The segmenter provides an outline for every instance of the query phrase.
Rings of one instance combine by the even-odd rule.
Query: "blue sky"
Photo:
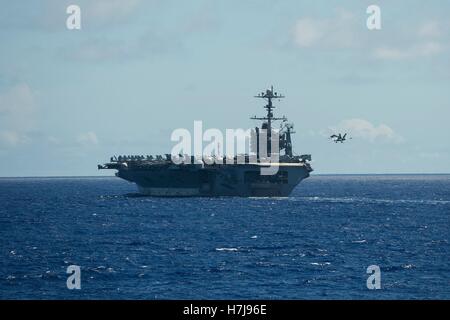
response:
[[[202,120],[205,128],[248,128],[255,125],[250,116],[263,113],[261,101],[251,97],[272,84],[287,97],[277,105],[277,112],[295,123],[294,150],[297,154],[311,153],[315,173],[450,173],[450,18],[450,2],[436,0],[429,2],[405,0],[389,1],[280,1],[250,0],[246,1],[78,0],[0,1],[0,171],[0,176],[44,176],[113,174],[97,171],[96,166],[115,154],[168,154],[174,145],[169,136],[175,128],[193,129],[193,120]],[[82,30],[66,30],[66,8],[70,3],[81,6]],[[370,31],[366,28],[366,9],[372,3],[381,7],[382,30]],[[349,131],[353,139],[344,145],[331,143],[326,137],[336,131]]]

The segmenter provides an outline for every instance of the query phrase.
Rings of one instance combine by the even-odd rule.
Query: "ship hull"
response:
[[[145,195],[161,197],[206,197],[229,196],[256,197],[287,197],[301,181],[309,176],[310,168],[300,163],[297,164],[278,164],[278,172],[274,175],[261,175],[262,166],[258,164],[230,165],[215,165],[202,167],[201,165],[188,165],[154,166],[138,169],[120,169],[116,175],[121,178],[136,184],[140,193]]]

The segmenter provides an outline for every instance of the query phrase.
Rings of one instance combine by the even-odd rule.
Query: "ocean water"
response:
[[[138,196],[134,185],[115,178],[0,178],[0,299],[450,299],[450,175],[401,175],[396,176],[313,176],[300,184],[289,198],[155,198]],[[381,290],[369,290],[365,284],[369,275],[365,272],[369,265],[379,265],[381,272]],[[68,265],[78,265],[81,269],[81,290],[69,290],[66,286]]]

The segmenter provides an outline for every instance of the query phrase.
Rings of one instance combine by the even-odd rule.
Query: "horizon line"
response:
[[[450,171],[449,173],[325,173],[311,174],[310,176],[366,176],[370,175],[375,176],[383,176],[406,175],[417,175],[415,176],[424,175],[450,175]],[[30,178],[106,178],[117,177],[114,175],[100,175],[96,176],[92,175],[44,175],[40,176],[38,175],[36,176],[0,176],[0,179],[17,178],[25,178],[23,179]]]

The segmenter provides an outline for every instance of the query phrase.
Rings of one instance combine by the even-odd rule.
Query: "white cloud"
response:
[[[87,2],[83,7],[84,12],[86,13],[87,17],[93,21],[100,23],[107,23],[124,20],[126,18],[127,18],[137,10],[141,0],[96,0]]]
[[[296,23],[294,27],[293,34],[295,44],[301,47],[309,47],[315,44],[323,37],[326,27],[323,22],[319,22],[308,18],[303,19],[299,19]]]
[[[169,55],[176,54],[182,51],[184,47],[182,42],[175,34],[163,34],[149,31],[136,38],[126,39],[91,38],[84,41],[71,48],[60,48],[60,55],[64,58],[75,59],[73,60],[88,62],[121,61],[128,61],[136,59],[140,59],[160,57]]]
[[[362,119],[355,119],[350,119],[344,120],[336,126],[333,126],[329,128],[332,132],[347,132],[351,137],[363,139],[371,142],[380,141],[397,143],[401,143],[405,140],[399,135],[391,128],[385,124],[380,124],[377,126],[366,120]]]
[[[97,136],[94,132],[90,131],[88,132],[79,134],[77,138],[77,142],[80,144],[87,146],[88,145],[96,145],[98,144],[98,140]]]
[[[185,24],[184,23],[183,32],[187,34],[204,33],[206,32],[217,31],[220,27],[219,19],[217,15],[217,11],[214,8],[213,2],[206,2],[205,5],[200,8],[198,12],[189,17]]]
[[[418,34],[420,37],[427,38],[437,38],[441,36],[442,32],[443,26],[441,26],[439,22],[435,21],[430,21],[421,25],[418,30]]]
[[[376,58],[384,60],[395,60],[412,59],[420,57],[424,57],[436,55],[442,52],[444,48],[440,43],[436,42],[425,42],[405,49],[390,47],[381,47],[376,49],[374,55]]]
[[[301,48],[309,48],[317,46],[322,47],[343,48],[356,46],[357,44],[355,30],[358,30],[357,22],[353,14],[345,10],[339,9],[335,17],[327,19],[315,19],[307,17],[298,19],[293,27],[292,38],[295,45]]]
[[[34,114],[36,110],[36,107],[34,95],[30,87],[27,84],[23,83],[14,86],[0,93],[0,139],[3,145],[15,146],[30,140],[27,134],[34,126]]]
[[[134,14],[139,13],[140,5],[151,1],[156,3],[163,2],[159,0],[61,0],[42,0],[38,1],[16,1],[11,5],[3,4],[0,13],[0,28],[16,29],[21,28],[53,32],[55,31],[64,32],[68,32],[65,27],[66,9],[69,5],[78,5],[81,9],[81,14],[82,28],[92,29],[100,26],[109,28],[114,25],[130,21]]]
[[[336,50],[344,48],[351,48],[355,53],[375,58],[381,60],[404,60],[422,58],[435,56],[447,51],[449,47],[449,25],[440,21],[429,21],[421,24],[413,29],[409,28],[405,30],[391,27],[390,33],[375,33],[373,38],[367,37],[367,30],[360,26],[359,18],[355,17],[352,13],[341,9],[337,13],[334,17],[326,18],[316,18],[306,17],[298,19],[295,23],[292,30],[292,41],[296,47],[303,49],[329,49]]]
[[[386,47],[381,47],[376,49],[375,53],[375,57],[380,59],[395,60],[406,58],[408,55],[409,57],[409,52],[405,52],[401,50],[396,48]]]
[[[61,144],[62,140],[58,138],[53,136],[48,136],[47,138],[47,142],[53,145],[57,145]]]
[[[17,145],[26,143],[30,141],[29,137],[27,135],[19,133],[20,132],[10,131],[1,131],[0,134],[0,145],[7,146],[17,146]]]
[[[438,159],[442,156],[441,153],[437,152],[421,152],[420,154],[419,152],[419,157],[430,160],[433,159]]]
[[[6,91],[0,94],[0,114],[7,115],[12,115],[18,113],[22,114],[27,113],[34,111],[35,107],[34,99],[33,94],[30,88],[27,84],[22,83],[10,88]]]
[[[440,43],[436,42],[427,42],[416,47],[416,53],[421,56],[425,56],[434,55],[441,53],[443,51],[443,47]]]
[[[416,32],[412,32],[415,36],[404,43],[394,46],[380,46],[375,49],[374,53],[374,57],[383,60],[403,60],[434,56],[444,52],[447,48],[444,38],[445,35],[443,31],[448,29],[444,24],[438,21],[428,21],[418,26]]]
[[[109,60],[114,60],[126,58],[130,57],[130,51],[129,46],[127,43],[120,41],[114,41],[106,39],[92,39],[81,43],[77,48],[70,50],[65,49],[62,53],[66,56],[72,59],[84,61],[90,61],[99,62]]]

